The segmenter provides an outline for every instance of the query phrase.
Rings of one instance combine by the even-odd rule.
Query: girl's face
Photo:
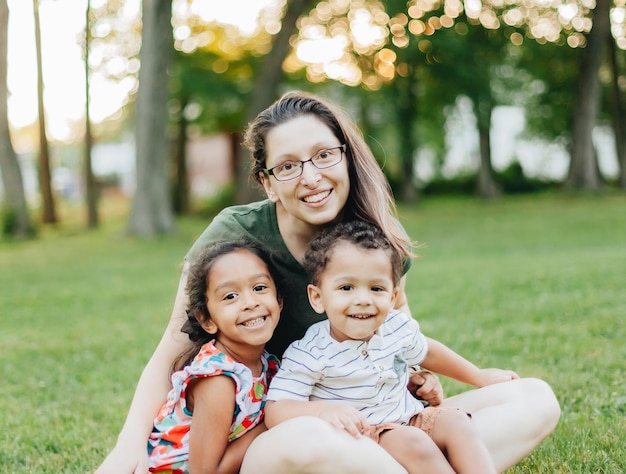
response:
[[[351,243],[341,242],[332,250],[332,255],[320,278],[320,286],[308,285],[309,301],[316,312],[321,313],[326,312],[331,327],[330,334],[336,341],[353,340],[369,340],[383,323],[394,306],[398,293],[392,278],[392,265],[388,254],[384,250],[374,249],[364,249]]]
[[[301,176],[288,181],[277,181],[274,176],[262,175],[261,181],[269,198],[276,203],[280,203],[291,216],[309,225],[325,225],[334,221],[339,217],[347,201],[350,190],[347,158],[345,153],[338,164],[326,169],[317,169],[311,162],[305,163]],[[314,115],[303,115],[290,120],[271,129],[266,138],[266,168],[270,169],[286,161],[302,161],[307,160],[322,150],[342,145],[329,127]]]
[[[262,346],[270,339],[279,320],[282,304],[278,302],[276,286],[264,262],[252,252],[245,250],[238,250],[220,257],[212,264],[207,282],[206,298],[210,319],[202,325],[206,331],[212,334],[217,334],[217,340],[232,348],[238,345]]]

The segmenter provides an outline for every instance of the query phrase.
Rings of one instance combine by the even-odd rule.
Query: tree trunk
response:
[[[609,13],[611,0],[597,0],[593,15],[593,26],[587,37],[587,46],[582,52],[582,57],[579,67],[579,77],[573,124],[571,161],[568,176],[565,184],[567,188],[574,189],[597,190],[602,186],[595,157],[592,136],[598,113],[601,89],[599,71],[604,55],[607,37],[610,33]]]
[[[475,104],[479,137],[479,146],[480,164],[478,174],[477,191],[480,197],[488,199],[494,198],[500,195],[500,190],[493,177],[493,170],[491,156],[491,143],[490,138],[491,120],[493,109],[491,103],[477,101]]]
[[[398,129],[399,135],[401,170],[399,195],[399,199],[404,202],[413,203],[417,201],[418,197],[417,189],[414,178],[414,164],[413,155],[416,148],[415,139],[415,134],[413,126],[417,115],[417,97],[415,90],[417,79],[413,76],[403,77],[398,75],[393,82],[396,93],[396,124]]]
[[[626,188],[626,138],[624,134],[626,131],[626,117],[619,85],[619,67],[617,59],[617,49],[613,35],[608,35],[607,39],[609,44],[610,60],[612,80],[611,79],[612,89],[612,105],[613,129],[615,138],[616,152],[618,163],[618,186],[621,188]]]
[[[174,151],[175,157],[174,161],[173,184],[173,206],[174,210],[177,215],[186,215],[190,212],[189,185],[186,155],[187,135],[188,123],[184,112],[188,102],[187,97],[181,97],[181,111],[178,126],[178,131]]]
[[[98,228],[98,218],[97,205],[98,193],[96,181],[93,174],[92,165],[92,147],[93,141],[90,117],[90,100],[89,59],[90,37],[90,23],[89,19],[90,13],[90,0],[87,1],[86,15],[85,38],[85,100],[85,125],[84,152],[83,175],[86,196],[87,210],[87,228]]]
[[[15,237],[27,237],[33,235],[34,231],[28,212],[20,166],[11,142],[9,128],[7,104],[8,91],[7,84],[7,35],[9,11],[7,2],[3,0],[0,3],[0,142],[0,172],[4,189],[4,210],[2,218],[2,231]]]
[[[37,71],[38,113],[40,148],[39,181],[43,209],[42,218],[42,223],[56,223],[57,219],[55,208],[54,198],[52,190],[49,151],[46,129],[45,119],[44,100],[43,96],[44,92],[42,65],[41,38],[41,34],[39,14],[39,0],[33,0],[35,31]]]
[[[318,0],[288,0],[285,14],[282,20],[282,26],[280,31],[276,36],[271,50],[262,61],[245,115],[246,124],[253,120],[259,112],[268,106],[277,98],[279,86],[283,75],[282,64],[289,51],[290,45],[289,41],[292,35],[297,32],[296,21],[309,8],[311,8]],[[243,149],[239,155],[239,164],[237,168],[237,182],[236,201],[241,204],[260,199],[263,195],[262,190],[256,186],[250,186],[249,176],[251,168],[251,158],[247,149]]]
[[[173,45],[171,18],[171,0],[143,0],[143,20],[142,43],[140,55],[141,61],[137,99],[136,145],[136,188],[128,228],[128,234],[144,237],[173,233],[176,229],[170,197],[167,162],[169,154],[167,100],[168,102],[168,67],[172,55]]]

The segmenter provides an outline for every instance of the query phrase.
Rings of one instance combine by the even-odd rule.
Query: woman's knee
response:
[[[364,437],[357,440],[344,431],[337,430],[324,420],[314,417],[298,417],[284,422],[263,433],[254,440],[248,449],[240,472],[260,474],[291,474],[298,473],[333,474],[340,472],[345,474],[406,473],[404,469],[391,458],[383,449],[370,439]]]
[[[342,440],[341,433],[324,420],[314,417],[303,416],[285,421],[276,426],[257,437],[247,450],[241,472],[284,473],[308,472],[313,465],[317,468],[310,472],[326,472],[321,467],[332,462],[336,451],[341,448]]]
[[[529,403],[531,409],[539,414],[543,422],[542,427],[546,435],[552,432],[556,426],[560,417],[561,411],[558,400],[549,384],[541,379],[535,378],[525,378],[520,380],[523,384],[523,393],[521,394]]]

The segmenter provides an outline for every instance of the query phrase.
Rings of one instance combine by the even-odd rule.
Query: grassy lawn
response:
[[[491,203],[455,198],[430,198],[417,207],[401,207],[401,218],[411,236],[422,244],[406,289],[412,309],[426,334],[442,341],[481,366],[510,367],[523,376],[537,376],[551,383],[564,410],[555,434],[509,473],[626,473],[626,329],[626,195],[578,197],[561,195],[507,198]],[[208,220],[181,219],[177,236],[143,241],[123,237],[123,209],[110,212],[108,206],[101,229],[92,233],[79,229],[74,211],[64,216],[62,228],[45,230],[37,241],[0,243],[0,407],[3,429],[0,435],[0,465],[5,472],[76,473],[92,471],[111,448],[125,416],[137,379],[168,321],[183,255]],[[453,394],[469,387],[445,380],[446,393]]]

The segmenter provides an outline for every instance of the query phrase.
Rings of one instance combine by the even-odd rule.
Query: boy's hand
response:
[[[329,402],[319,414],[319,417],[325,420],[337,429],[344,430],[357,439],[364,435],[369,437],[370,429],[370,425],[365,416],[355,408],[337,403],[331,403]]]
[[[407,387],[411,394],[427,402],[431,406],[436,406],[441,404],[444,397],[443,388],[437,376],[429,371],[423,370],[418,372],[414,372],[410,375]]]
[[[507,382],[512,380],[519,379],[519,375],[514,372],[510,370],[506,370],[495,368],[487,368],[479,370],[478,378],[479,384],[476,385],[480,387],[503,382]]]

